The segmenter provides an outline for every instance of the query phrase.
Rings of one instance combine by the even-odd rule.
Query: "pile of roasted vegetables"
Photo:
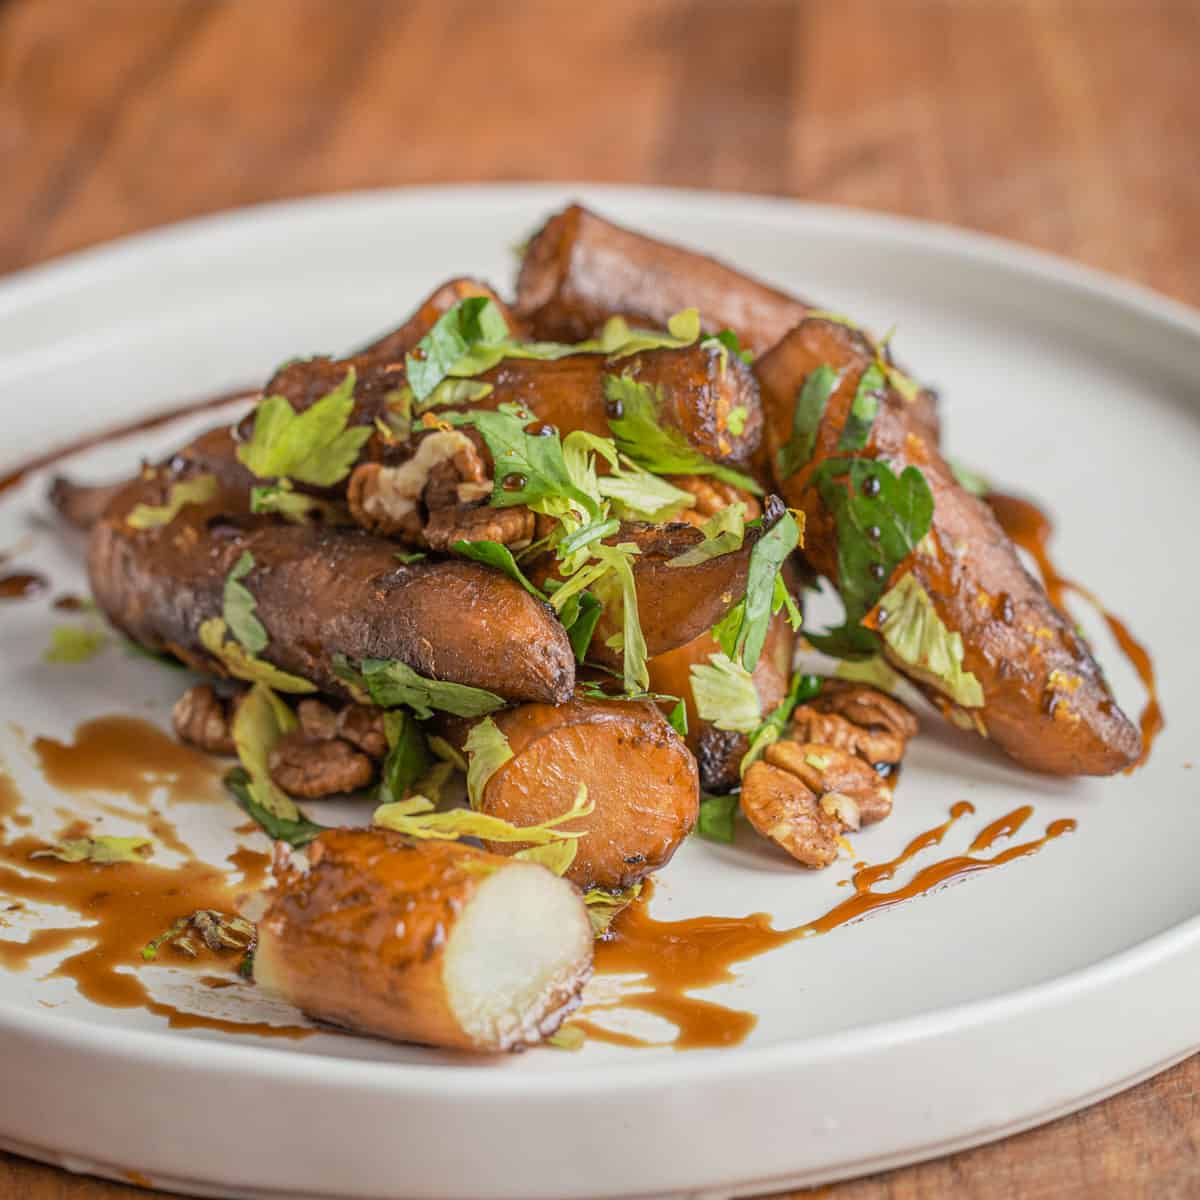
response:
[[[914,714],[875,682],[899,673],[957,725],[992,741],[1031,769],[1060,774],[1112,773],[1136,759],[1140,743],[1083,642],[1025,569],[985,503],[962,485],[940,452],[937,402],[864,330],[705,257],[624,230],[575,205],[552,218],[526,247],[512,306],[479,282],[456,278],[436,290],[401,327],[346,359],[298,359],[278,368],[242,421],[212,430],[116,488],[55,487],[66,518],[90,528],[90,587],[107,619],[148,651],[170,656],[213,680],[190,688],[174,712],[180,738],[239,760],[226,782],[242,806],[277,843],[276,878],[258,928],[253,974],[315,1017],[392,1038],[480,1050],[506,1050],[548,1038],[576,1004],[591,969],[593,938],[693,831],[729,840],[736,814],[808,868],[831,864],[849,832],[886,817]],[[794,672],[804,592],[820,575],[837,587],[846,616],[836,629],[804,629],[808,644],[850,665],[834,679]],[[368,792],[376,804],[370,829],[326,829],[308,800]]]

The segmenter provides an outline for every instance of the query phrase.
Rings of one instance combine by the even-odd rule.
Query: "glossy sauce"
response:
[[[47,782],[69,793],[120,792],[125,804],[98,807],[139,824],[158,842],[184,856],[182,866],[163,866],[152,860],[103,866],[30,856],[47,847],[42,837],[0,835],[0,907],[29,903],[53,905],[72,915],[61,919],[49,913],[24,941],[0,940],[0,969],[23,970],[43,955],[67,953],[49,975],[73,980],[80,994],[95,1004],[118,1008],[141,1008],[166,1018],[170,1026],[290,1038],[308,1037],[312,1029],[233,1020],[181,1010],[152,996],[138,974],[143,947],[181,918],[205,907],[229,914],[239,911],[239,898],[262,887],[270,862],[268,854],[241,846],[227,857],[228,869],[198,860],[180,840],[171,823],[148,803],[155,788],[164,786],[170,799],[195,799],[212,792],[217,769],[206,757],[175,743],[157,728],[135,718],[107,717],[82,724],[70,744],[42,737],[33,744]],[[235,974],[240,956],[231,952],[215,954],[203,949],[195,961],[168,944],[158,950],[157,966],[204,966],[203,986],[243,986]],[[15,817],[22,799],[11,778],[0,769],[0,816]],[[85,820],[74,819],[61,836],[79,836],[90,831]]]
[[[220,407],[240,399],[252,399],[256,394],[253,390],[241,389],[225,393],[143,418],[105,431],[85,436],[30,460],[0,477],[0,494],[15,487],[31,474],[51,466],[65,458],[122,438],[157,429],[174,421],[206,410]]]
[[[919,854],[941,843],[952,827],[976,810],[968,802],[955,803],[947,820],[913,838],[897,858],[878,864],[857,864],[852,878],[853,894],[821,916],[799,927],[782,931],[772,928],[770,916],[759,913],[740,918],[699,917],[680,921],[658,921],[649,915],[646,905],[651,889],[615,919],[609,940],[596,945],[596,972],[600,975],[639,975],[647,986],[622,996],[612,1004],[588,1005],[583,1018],[571,1022],[595,1040],[628,1046],[653,1045],[629,1034],[611,1031],[586,1018],[606,1008],[632,1008],[664,1018],[676,1024],[679,1033],[670,1044],[678,1049],[726,1046],[742,1041],[756,1025],[756,1015],[687,995],[690,990],[733,980],[733,966],[795,940],[827,933],[848,923],[930,892],[954,879],[993,868],[1037,852],[1050,841],[1076,829],[1074,820],[1052,821],[1041,837],[1015,844],[992,856],[982,856],[998,839],[1017,835],[1033,814],[1026,805],[987,825],[975,838],[966,854],[951,856],[926,865],[900,888],[877,892],[876,884],[893,878],[898,868]]]
[[[1147,700],[1139,719],[1143,745],[1141,756],[1129,770],[1134,770],[1148,760],[1154,742],[1165,723],[1158,696],[1154,665],[1148,650],[1132,633],[1124,622],[1109,611],[1087,587],[1062,575],[1049,556],[1049,544],[1053,531],[1053,524],[1047,515],[1032,502],[1019,497],[998,493],[988,493],[986,500],[1004,531],[1015,544],[1029,553],[1037,564],[1047,594],[1053,604],[1065,613],[1065,597],[1072,592],[1090,604],[1103,618],[1122,652],[1133,667],[1147,692]]]
[[[0,576],[0,601],[11,601],[31,598],[43,592],[49,585],[49,581],[42,575],[31,572],[13,572]]]

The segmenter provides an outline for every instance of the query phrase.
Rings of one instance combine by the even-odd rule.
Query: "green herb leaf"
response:
[[[882,593],[890,576],[930,529],[935,501],[921,470],[909,465],[898,478],[883,461],[864,459],[831,459],[821,464],[814,476],[821,498],[836,522],[838,587],[846,612],[845,625],[824,635],[809,634],[809,640],[820,650],[844,657],[868,657],[879,652],[878,638],[860,624]]]
[[[416,562],[425,560],[428,556],[423,552],[397,552],[393,555],[398,561],[405,565],[410,565]]]
[[[645,691],[650,684],[647,663],[647,648],[639,617],[636,583],[632,567],[633,559],[639,552],[637,546],[631,543],[622,543],[616,546],[598,544],[592,550],[606,572],[592,582],[592,588],[605,609],[615,614],[619,613],[622,625],[621,644],[623,680],[627,692]]]
[[[348,475],[372,430],[371,426],[346,427],[354,407],[355,370],[351,367],[341,383],[318,401],[298,415],[283,395],[268,396],[258,405],[252,437],[237,448],[238,459],[258,478],[287,477],[317,486],[330,487]]]
[[[619,450],[636,464],[655,474],[665,475],[686,474],[709,475],[756,495],[762,495],[762,489],[750,476],[711,461],[689,443],[682,431],[665,425],[660,420],[662,400],[648,385],[637,382],[631,375],[610,374],[605,377],[604,390],[609,409],[608,422]]]
[[[799,544],[800,527],[790,510],[786,512],[758,539],[751,552],[742,614],[734,645],[735,653],[729,656],[739,661],[749,671],[753,670],[762,652],[771,617],[789,597],[778,576],[786,560]]]
[[[313,496],[296,492],[290,480],[285,477],[275,483],[252,487],[250,494],[250,505],[252,513],[277,515],[294,524],[308,525],[318,522],[329,525],[346,524],[350,521],[347,511],[342,507]]]
[[[95,657],[103,648],[107,641],[107,634],[99,630],[85,627],[64,625],[52,628],[50,645],[44,653],[43,658],[46,663],[72,665],[84,663]]]
[[[406,358],[406,373],[408,384],[417,400],[424,401],[451,372],[470,350],[479,344],[490,345],[502,342],[508,337],[507,323],[497,306],[486,296],[472,296],[461,300],[439,318],[435,324]]]
[[[143,530],[164,526],[172,522],[182,509],[189,504],[205,504],[216,496],[218,488],[215,476],[211,474],[201,474],[173,484],[169,491],[167,501],[162,505],[137,504],[128,514],[125,522],[128,527],[138,530]]]
[[[725,507],[712,516],[701,528],[705,540],[667,562],[668,567],[689,567],[741,549],[745,534],[745,504],[739,501]]]
[[[747,407],[741,405],[731,408],[727,416],[727,427],[732,436],[739,437],[743,435],[749,414]]]
[[[250,654],[238,642],[226,638],[227,627],[224,619],[213,617],[203,622],[198,631],[201,642],[207,651],[221,662],[231,676],[252,683],[261,683],[276,690],[292,694],[309,694],[317,691],[316,685],[310,681],[284,671]]]
[[[384,727],[389,749],[382,766],[379,793],[380,803],[402,799],[406,792],[425,776],[434,762],[424,734],[417,720],[409,713],[398,709],[384,713]]]
[[[750,733],[758,727],[762,718],[761,704],[751,673],[742,665],[733,661],[723,653],[713,653],[707,664],[696,663],[691,666],[689,674],[693,696],[699,716],[723,731]]]
[[[876,655],[870,658],[859,660],[846,660],[838,663],[834,671],[834,676],[839,679],[864,683],[888,694],[894,695],[902,679],[882,655]]]
[[[51,847],[33,852],[30,859],[54,858],[67,863],[87,862],[98,865],[111,865],[144,861],[153,853],[153,841],[145,837],[122,837],[105,835],[66,840]]]
[[[643,889],[641,881],[616,893],[597,888],[591,888],[584,892],[583,898],[592,926],[594,937],[602,940],[606,938],[616,917],[639,897]]]
[[[658,523],[667,522],[686,509],[694,507],[696,497],[644,469],[624,456],[620,456],[611,473],[598,477],[596,485],[599,494],[613,502],[613,514],[625,520],[642,520]],[[607,439],[601,439],[609,445],[615,449],[615,444]]]
[[[929,596],[910,571],[880,598],[877,608],[880,620],[879,632],[894,656],[904,663],[907,674],[916,676],[964,708],[982,707],[984,703],[983,689],[977,677],[963,669],[964,646],[961,635],[948,629],[939,617]]]
[[[415,405],[411,404],[411,388],[408,388],[409,408],[419,415],[440,407],[457,407],[473,405],[491,395],[495,386],[474,379],[464,378],[446,378],[441,381],[428,396]]]
[[[306,846],[329,827],[315,823],[300,813],[294,818],[281,817],[259,803],[251,792],[249,774],[242,768],[232,768],[223,778],[224,785],[231,793],[238,804],[263,830],[268,836],[277,841],[282,841],[296,848]]]
[[[550,870],[556,875],[563,876],[571,867],[577,855],[578,844],[577,840],[554,842],[539,846],[531,846],[516,852],[512,857],[525,861],[533,862]]]
[[[257,655],[267,647],[268,637],[265,628],[255,615],[256,603],[253,595],[242,581],[256,565],[253,556],[249,551],[244,551],[226,578],[223,595],[223,617],[229,630],[237,640],[250,654]]]
[[[360,663],[361,683],[374,703],[385,708],[410,707],[421,720],[432,716],[434,709],[465,717],[483,716],[504,706],[505,702],[501,697],[483,689],[457,683],[440,681],[423,677],[406,664],[395,660],[365,659]],[[345,679],[347,669],[352,678],[357,675],[343,657],[339,656],[335,663],[336,674]]]
[[[747,364],[753,364],[755,357],[753,351],[748,348],[742,348],[739,337],[733,330],[726,328],[711,336],[703,339],[702,345],[714,341],[720,345],[729,353],[735,355]]]
[[[695,830],[696,834],[708,840],[725,844],[732,844],[735,839],[735,819],[739,806],[739,798],[735,795],[701,795],[699,813]]]
[[[793,673],[786,697],[767,717],[751,735],[748,748],[740,763],[740,774],[744,776],[749,767],[760,757],[767,747],[778,740],[797,706],[816,696],[820,690],[823,681],[818,675]]]
[[[518,826],[501,818],[462,808],[437,813],[426,797],[415,796],[407,800],[380,806],[373,815],[373,824],[419,839],[456,840],[466,837],[503,843],[528,842],[534,845],[544,845],[563,840],[572,840],[584,836],[584,831],[562,830],[561,824],[592,814],[595,805],[588,800],[586,785],[581,784],[575,800],[566,812],[535,825]]]
[[[878,363],[872,363],[861,377],[837,446],[838,453],[851,453],[861,451],[866,447],[886,383],[885,373]]]
[[[672,708],[667,718],[672,727],[682,738],[686,738],[688,734],[688,717],[686,703],[681,698]]]
[[[700,314],[696,308],[689,308],[669,317],[667,332],[634,328],[621,316],[609,317],[598,339],[579,344],[575,349],[579,351],[597,351],[608,356],[611,362],[647,350],[682,348],[697,342],[701,332]]]
[[[237,707],[232,727],[232,734],[239,760],[248,777],[248,788],[257,805],[280,819],[297,821],[301,815],[293,800],[271,778],[269,763],[271,751],[283,737],[297,728],[298,720],[287,705],[264,684],[258,682],[242,699]]]
[[[604,610],[604,606],[590,592],[585,590],[570,598],[567,604],[560,613],[560,619],[566,629],[576,660],[580,663],[584,662],[597,624]]]
[[[511,552],[507,546],[491,540],[469,541],[461,540],[452,544],[450,548],[454,553],[500,570],[540,600],[545,600],[545,596],[540,589],[530,582],[521,570]]]
[[[496,411],[487,411],[445,414],[445,419],[453,425],[472,425],[479,430],[493,458],[495,486],[491,502],[496,508],[526,504],[538,511],[544,511],[544,501],[564,499],[575,503],[592,519],[601,517],[599,498],[580,489],[571,475],[564,457],[562,441],[556,436],[540,436],[527,433],[525,428],[534,422],[532,415],[511,405],[503,405]]]
[[[487,784],[496,771],[513,758],[513,753],[507,738],[490,717],[486,717],[470,729],[464,745],[468,760],[467,775],[468,797],[472,808],[479,809]]]
[[[840,373],[828,364],[823,364],[807,376],[799,391],[794,406],[791,438],[777,453],[776,460],[780,475],[786,478],[803,468],[811,459],[815,446],[819,427],[829,399],[840,383]]]

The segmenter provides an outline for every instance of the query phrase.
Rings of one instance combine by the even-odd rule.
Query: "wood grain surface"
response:
[[[622,181],[771,193],[942,220],[1024,241],[1124,275],[1191,303],[1200,303],[1200,8],[1196,0],[666,0],[528,0],[502,5],[464,0],[229,0],[0,0],[0,273],[147,227],[238,205],[351,188],[468,180],[577,180]],[[1193,1059],[1119,1097],[1030,1133],[943,1160],[821,1190],[835,1200],[1125,1196],[1188,1197],[1200,1194],[1200,1059]],[[0,1156],[2,1200],[112,1200],[147,1193]]]

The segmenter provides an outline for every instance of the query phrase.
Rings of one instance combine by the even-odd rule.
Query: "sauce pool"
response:
[[[181,918],[205,908],[229,915],[237,914],[241,896],[262,888],[271,861],[268,854],[242,846],[231,852],[224,868],[195,858],[167,817],[150,803],[155,789],[164,788],[170,801],[202,799],[215,794],[216,763],[181,745],[147,722],[127,717],[103,717],[80,725],[71,743],[41,737],[32,744],[47,782],[65,792],[91,796],[95,807],[141,825],[160,845],[183,856],[182,865],[165,867],[151,860],[105,865],[66,862],[35,854],[48,848],[45,839],[28,834],[12,837],[7,829],[17,823],[22,797],[12,777],[0,766],[0,910],[15,912],[35,903],[66,910],[67,916],[45,915],[45,923],[28,930],[27,940],[0,939],[0,969],[21,970],[45,955],[63,955],[48,975],[70,979],[85,999],[112,1008],[141,1008],[165,1018],[170,1027],[299,1039],[313,1033],[311,1028],[234,1020],[180,1009],[153,996],[136,969],[144,964],[142,949]],[[208,988],[245,986],[233,972],[239,956],[202,951],[194,961],[167,943],[158,950],[156,965],[206,967],[198,982]],[[79,819],[62,836],[79,836],[89,832],[87,819]],[[118,793],[124,804],[105,804],[93,795],[98,792]],[[228,969],[228,976],[212,975],[213,967]]]

